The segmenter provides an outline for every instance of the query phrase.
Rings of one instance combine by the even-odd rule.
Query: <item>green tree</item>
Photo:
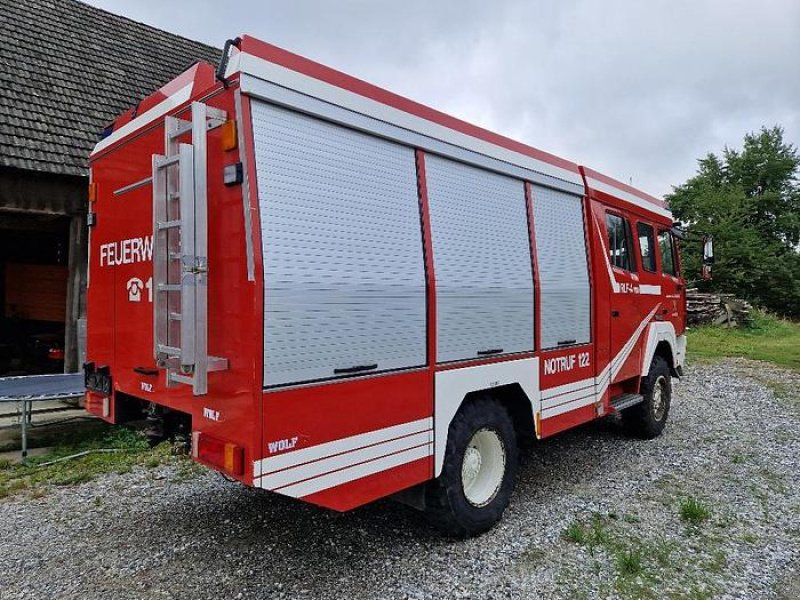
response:
[[[798,182],[800,159],[797,148],[784,140],[783,128],[776,126],[745,135],[742,150],[725,148],[720,156],[711,153],[698,161],[698,173],[677,188],[667,198],[676,218],[687,225],[688,241],[681,246],[687,276],[700,271],[702,235],[713,235],[716,259],[714,267],[714,280],[699,284],[704,288],[733,293],[778,313],[796,317],[800,315],[800,186]]]

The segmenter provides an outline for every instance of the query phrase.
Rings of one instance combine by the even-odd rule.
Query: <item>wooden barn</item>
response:
[[[219,50],[73,0],[0,0],[0,133],[0,375],[78,370],[81,364],[82,340],[81,330],[84,322],[87,251],[87,225],[88,155],[105,127],[113,118],[199,60],[217,62]]]

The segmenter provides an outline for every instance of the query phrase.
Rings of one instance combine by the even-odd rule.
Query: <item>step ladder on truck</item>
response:
[[[207,372],[224,370],[227,366],[226,359],[208,355],[207,345],[208,319],[207,290],[208,262],[207,159],[207,132],[222,125],[226,119],[225,112],[194,101],[191,105],[191,120],[185,120],[170,116],[164,117],[165,155],[152,155],[153,216],[153,283],[155,295],[153,305],[153,326],[154,352],[158,365],[167,369],[166,379],[168,383],[190,385],[195,396],[208,393]],[[191,134],[191,144],[179,142],[179,138]]]

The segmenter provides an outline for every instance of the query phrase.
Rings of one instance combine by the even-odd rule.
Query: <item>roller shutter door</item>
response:
[[[426,170],[436,281],[437,311],[437,361],[442,362],[477,358],[489,350],[504,354],[532,350],[534,345],[533,318],[533,285],[524,186],[522,181],[436,156],[426,155]]]
[[[409,148],[263,102],[253,101],[252,112],[264,261],[264,382],[270,386],[335,377],[351,367],[378,365],[371,372],[419,366],[426,362],[426,308],[424,267],[414,151]]]
[[[540,186],[534,186],[532,195],[538,268],[540,277],[541,325],[541,348],[552,348],[590,342],[590,293],[582,200],[580,197]]]

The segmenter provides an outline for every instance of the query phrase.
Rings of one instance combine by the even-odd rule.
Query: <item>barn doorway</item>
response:
[[[21,213],[0,213],[0,376],[6,376],[63,372],[65,362],[65,338],[68,308],[70,229],[70,217],[54,215],[33,215]]]

